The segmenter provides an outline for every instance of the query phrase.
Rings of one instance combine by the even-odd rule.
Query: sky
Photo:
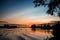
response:
[[[44,23],[48,23],[52,21],[60,21],[59,17],[58,17],[54,15],[52,16],[47,14],[46,12],[48,9],[47,5],[46,7],[44,7],[42,6],[34,8],[34,5],[33,0],[4,0],[0,2],[1,7],[0,8],[1,8],[0,13],[1,11],[0,16],[0,20],[7,21],[8,23],[19,24],[33,24],[37,23],[35,24],[41,23],[39,24]]]

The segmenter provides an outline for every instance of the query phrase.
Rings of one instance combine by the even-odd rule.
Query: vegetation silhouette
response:
[[[60,40],[60,21],[59,21],[52,26],[52,28],[49,24],[45,25],[47,24],[43,24],[45,26],[42,26],[42,24],[40,26],[36,26],[34,23],[31,27],[33,32],[34,31],[35,32],[37,28],[40,28],[40,30],[48,30],[48,32],[51,28],[53,30],[52,33],[53,36],[55,36],[48,39],[51,40],[58,40],[59,39]]]
[[[36,32],[34,31],[39,30],[41,30],[39,31],[44,30],[46,33],[46,29],[48,33],[52,31],[49,31],[54,27],[49,26],[51,25],[45,24],[41,24],[37,25],[33,24],[32,26],[31,24],[32,31]]]
[[[53,15],[55,15],[54,11],[55,12],[57,12],[56,15],[57,13],[60,18],[60,0],[34,0],[33,2],[35,5],[35,7],[43,6],[46,7],[47,5],[48,8],[47,13]]]
[[[11,26],[7,24],[4,24],[4,26],[0,26],[0,28],[17,28],[17,26]]]
[[[60,40],[60,24],[59,21],[57,25],[56,23],[53,27],[53,33],[52,33],[54,37],[53,37],[48,40]]]
[[[34,24],[31,26],[32,30],[32,31],[36,31],[36,25]]]
[[[59,16],[60,18],[60,0],[34,0],[33,2],[35,5],[35,7],[43,6],[46,7],[47,5],[48,8],[47,13],[51,15],[55,15],[56,12],[57,16]],[[49,28],[53,29],[53,33],[52,33],[54,37],[53,37],[48,40],[60,40],[60,23],[59,21],[57,25],[56,23],[53,27],[49,27],[49,25],[46,26],[45,24],[43,28],[44,29],[51,29]],[[48,28],[46,27],[48,26]]]

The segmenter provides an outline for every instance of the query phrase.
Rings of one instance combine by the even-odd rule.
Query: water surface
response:
[[[44,40],[53,36],[51,32],[53,31],[51,30],[42,30],[38,28],[37,27],[35,31],[34,31],[30,28],[14,28],[10,29],[4,28],[0,28],[0,39],[3,38],[5,38],[2,40],[6,39],[6,40],[10,39],[8,40],[25,40],[23,39],[28,40]]]

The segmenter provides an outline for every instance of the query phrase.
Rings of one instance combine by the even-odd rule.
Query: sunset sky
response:
[[[58,17],[55,15],[53,16],[46,14],[46,11],[49,9],[47,7],[43,7],[43,6],[35,8],[34,9],[34,5],[33,0],[18,0],[20,1],[16,0],[8,1],[10,0],[6,1],[1,1],[1,9],[0,20],[7,21],[8,23],[19,24],[34,24],[41,23],[39,24],[43,23],[47,23],[53,21],[59,21],[60,20],[59,17]]]

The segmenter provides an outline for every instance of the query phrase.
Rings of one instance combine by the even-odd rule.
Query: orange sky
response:
[[[37,24],[49,23],[52,21],[60,21],[60,19],[59,18],[55,18],[45,19],[41,19],[37,20],[37,19],[26,20],[22,20],[10,18],[11,19],[8,18],[3,19],[5,20],[9,23],[14,24],[24,24],[28,25]]]
[[[24,2],[21,0],[19,3],[18,2],[15,4],[15,2],[10,2],[10,1],[9,2],[8,1],[6,3],[3,2],[4,5],[3,5],[4,7],[3,7],[3,13],[2,14],[3,14],[3,16],[1,15],[2,16],[2,19],[1,20],[7,21],[8,23],[12,23],[12,24],[27,24],[27,25],[31,25],[31,24],[42,24],[42,23],[48,23],[52,21],[60,21],[60,18],[57,17],[56,12],[55,15],[52,16],[52,15],[50,15],[46,13],[48,9],[47,7],[43,7],[42,5],[41,7],[34,8],[33,3],[32,3],[32,0],[29,1],[29,0],[26,1],[24,0]],[[27,3],[27,2],[29,2]],[[30,3],[28,4],[28,3]],[[16,5],[16,4],[18,4]],[[21,1],[22,1],[22,2]],[[15,5],[15,6],[14,6]]]

